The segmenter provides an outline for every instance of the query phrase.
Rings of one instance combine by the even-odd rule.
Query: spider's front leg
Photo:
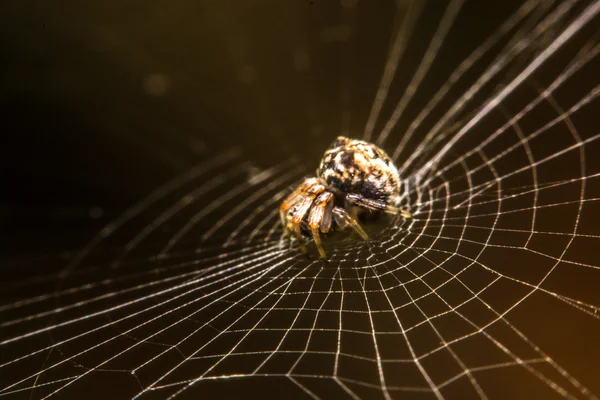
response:
[[[317,179],[306,179],[299,187],[296,191],[286,198],[280,207],[280,214],[284,227],[284,231],[293,233],[298,241],[302,251],[307,253],[303,240],[301,232],[301,225],[306,215],[313,207],[313,203],[317,197],[325,191],[325,187],[318,183]],[[290,219],[289,209],[293,207]]]
[[[302,187],[300,187],[289,195],[285,199],[280,206],[280,216],[283,229],[285,235],[289,236],[293,234],[297,240],[300,248],[303,253],[307,254],[307,249],[304,243],[300,230],[300,222],[296,222],[293,218],[288,219],[288,214],[289,210],[296,206],[301,202],[305,200],[305,195],[303,194]],[[298,211],[293,211],[295,215]]]
[[[286,235],[289,235],[291,230],[288,225],[288,213],[291,208],[296,207],[293,211],[292,216],[292,222],[295,224],[299,224],[312,203],[315,197],[325,189],[325,187],[319,184],[318,180],[314,178],[306,178],[295,190],[284,199],[280,206],[280,217],[283,228]]]
[[[331,226],[333,202],[334,198],[333,194],[329,192],[322,192],[316,199],[311,209],[308,219],[309,226],[311,230],[315,244],[319,252],[321,258],[326,258],[326,253],[323,247],[319,231],[326,233],[329,231]]]
[[[280,206],[280,217],[282,226],[285,234],[288,235],[290,234],[290,230],[287,223],[286,218],[287,213],[289,209],[293,207],[303,198],[302,193],[300,187],[293,192],[287,196]]]
[[[382,211],[390,214],[397,215],[401,215],[402,217],[407,219],[412,218],[412,214],[407,210],[402,209],[389,205],[382,201],[373,199],[369,199],[359,194],[351,193],[346,196],[346,200],[351,204],[360,207],[365,208],[372,211]]]

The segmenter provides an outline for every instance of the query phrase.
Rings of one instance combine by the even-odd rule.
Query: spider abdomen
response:
[[[352,194],[357,194],[365,198],[379,201],[389,205],[395,205],[399,195],[399,176],[398,171],[391,159],[383,150],[372,144],[364,141],[342,137],[338,137],[326,151],[317,170],[317,175],[326,185],[329,189],[343,195]]]

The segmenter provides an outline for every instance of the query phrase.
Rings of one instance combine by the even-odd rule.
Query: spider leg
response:
[[[314,195],[305,195],[300,204],[295,211],[292,216],[292,222],[295,224],[300,224],[306,214],[311,207],[316,196]]]
[[[321,220],[321,223],[320,228],[321,232],[326,233],[330,230],[332,222],[332,211],[334,204],[334,197],[330,192],[330,198],[327,202],[327,203],[324,207],[323,216]]]
[[[311,209],[308,219],[309,226],[311,230],[315,244],[319,252],[321,258],[326,258],[326,253],[322,245],[319,230],[320,229],[325,232],[330,229],[331,219],[331,209],[333,206],[333,194],[329,192],[322,192],[316,199]],[[328,222],[324,219],[327,213],[329,216],[329,226],[324,226],[328,229],[323,230],[323,222]]]
[[[298,223],[292,223],[292,227],[291,230],[296,238],[299,244],[301,251],[305,254],[309,253],[305,245],[300,231],[300,224]]]
[[[319,183],[315,180],[311,180],[307,179],[298,189],[299,193],[299,205],[294,212],[292,216],[292,221],[294,224],[298,224],[302,221],[306,214],[311,208],[313,202],[318,195],[325,191],[325,187]]]
[[[346,200],[350,203],[356,206],[365,208],[372,211],[382,211],[391,214],[396,215],[400,214],[403,218],[412,218],[412,216],[408,210],[402,209],[389,205],[382,201],[378,200],[370,199],[366,198],[359,194],[351,193],[346,196]]]
[[[317,179],[313,178],[307,178],[300,184],[296,190],[286,197],[280,206],[280,216],[285,235],[293,234],[298,241],[300,247],[303,252],[308,253],[302,237],[301,228],[301,224],[306,214],[313,207],[313,202],[318,195],[325,191],[325,186],[321,185]]]
[[[290,208],[296,207],[293,211],[292,218],[292,222],[296,224],[300,223],[311,205],[315,197],[320,193],[325,190],[325,187],[319,183],[315,178],[307,178],[299,185],[295,191],[288,195],[280,205],[280,219],[286,235],[290,235],[290,230],[287,219]]]
[[[323,247],[320,236],[319,232],[319,228],[318,227],[316,228],[311,228],[312,233],[314,242],[317,248],[321,258],[324,259],[326,258],[326,253]]]
[[[363,240],[368,241],[368,236],[366,232],[362,228],[358,222],[353,218],[342,208],[338,207],[334,207],[332,211],[336,215],[342,219],[356,231],[363,239]]]
[[[287,236],[290,233],[286,222],[286,214],[288,210],[298,203],[302,198],[302,194],[299,188],[287,196],[280,206],[280,216],[282,225],[284,229],[284,232]]]

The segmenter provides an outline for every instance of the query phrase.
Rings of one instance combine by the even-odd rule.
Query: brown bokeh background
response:
[[[220,152],[237,148],[243,161],[260,171],[291,159],[310,175],[329,142],[339,134],[361,137],[380,81],[390,43],[407,1],[227,0],[61,1],[5,0],[0,7],[0,129],[3,133],[0,145],[0,245],[6,288],[24,278],[57,271],[103,227],[157,187]],[[537,293],[509,314],[512,322],[598,396],[600,385],[597,361],[600,356],[600,322],[551,296]],[[393,150],[410,124],[446,80],[449,74],[487,37],[521,5],[520,1],[484,2],[466,1],[429,71],[386,144]],[[416,71],[449,1],[428,1],[393,81],[376,130],[381,130]],[[274,397],[305,398],[304,393],[284,378],[261,378],[204,382],[186,395],[190,398],[233,398],[243,395],[261,399],[265,389]],[[507,368],[480,372],[489,398],[536,398],[539,388],[523,377],[526,373]],[[596,271],[576,269],[551,282],[548,290],[598,306]],[[128,398],[140,390],[127,376],[99,375],[65,396]],[[553,80],[585,42],[596,40],[597,17],[535,75],[535,83],[543,87]],[[594,60],[556,93],[557,100],[567,108],[598,84],[598,60]],[[452,159],[477,145],[505,120],[494,114],[448,155]],[[497,53],[492,53],[468,73],[472,75],[457,84],[441,108],[448,109],[483,71]],[[535,268],[527,257],[507,251],[490,250],[489,262],[512,268]],[[597,101],[575,117],[576,126],[584,138],[598,133]],[[502,104],[510,115],[537,95],[533,81]],[[543,178],[550,181],[579,175],[579,163],[566,157]],[[572,216],[546,216],[549,231],[572,232]],[[506,83],[538,53],[539,48],[524,55],[496,84]],[[587,176],[599,171],[598,144],[590,144],[587,149]],[[408,155],[443,113],[437,109],[408,146]],[[489,294],[500,308],[520,297],[509,288]],[[588,234],[597,235],[597,207],[580,219]],[[101,269],[113,262],[120,249],[116,245],[90,264]],[[594,238],[576,256],[598,267]],[[538,152],[569,145],[558,132],[553,140],[536,144]],[[556,109],[546,116],[533,115],[523,123],[529,133],[541,122],[556,117]],[[29,296],[16,286],[2,295],[2,305]],[[452,399],[471,392],[458,386],[445,393]],[[500,340],[518,348],[515,338],[493,331]],[[554,243],[549,239],[537,248],[552,254]],[[137,221],[123,236],[143,229],[144,220]],[[556,370],[547,369],[550,380],[564,384]],[[496,88],[492,86],[476,99],[481,105]],[[586,198],[598,197],[595,183],[591,181]],[[556,203],[570,196],[566,191],[553,193]],[[574,15],[593,2],[582,1],[572,11]],[[320,394],[332,390],[324,380]],[[443,365],[428,367],[443,375]],[[466,351],[476,358],[476,346]],[[46,289],[57,290],[53,282]]]

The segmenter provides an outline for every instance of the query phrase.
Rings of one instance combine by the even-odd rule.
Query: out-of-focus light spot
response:
[[[171,83],[169,77],[163,74],[151,74],[146,76],[144,80],[144,89],[148,95],[159,97],[162,96],[170,89]]]
[[[113,233],[115,229],[115,225],[111,225],[113,224],[106,226],[100,230],[100,236],[102,237],[106,237]],[[64,272],[66,273],[66,269]]]
[[[180,201],[181,204],[186,205],[191,204],[195,199],[196,198],[192,195],[186,195],[182,197]]]
[[[262,174],[263,170],[258,167],[253,165],[249,165],[247,169],[248,177],[248,182],[253,185],[261,182],[264,178]]]
[[[307,72],[310,68],[310,60],[309,56],[305,51],[301,50],[297,50],[294,54],[294,64],[296,68],[299,72]]]
[[[103,214],[104,213],[102,209],[98,207],[91,207],[89,210],[89,214],[91,218],[95,219],[100,218]]]
[[[239,71],[238,76],[239,80],[243,83],[249,84],[255,82],[257,79],[257,72],[255,68],[253,66],[249,65],[244,65]]]
[[[352,31],[351,25],[344,24],[340,24],[342,25],[331,26],[323,28],[321,32],[321,38],[324,43],[342,42],[346,41],[350,38]]]
[[[343,7],[350,8],[354,8],[358,4],[358,0],[341,0],[340,2]]]

